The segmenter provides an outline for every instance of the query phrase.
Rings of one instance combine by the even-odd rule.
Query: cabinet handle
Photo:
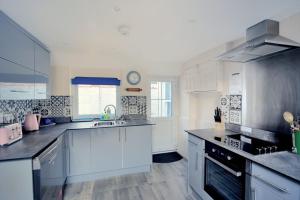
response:
[[[127,132],[125,127],[125,143],[127,140]]]
[[[253,177],[268,185],[277,190],[284,193],[288,193],[288,190],[285,188],[283,188],[275,184],[265,180],[259,176],[257,175],[252,175]]]
[[[256,200],[256,192],[254,188],[251,188],[251,198],[252,200]]]
[[[195,169],[198,170],[198,161],[199,155],[197,151],[196,153],[196,161],[195,166],[196,164]]]
[[[69,154],[68,158],[69,156],[68,161],[69,161],[68,164],[69,174],[71,174],[71,166],[70,168],[71,165],[70,160],[71,162],[70,153],[70,148],[68,148],[68,156]]]
[[[121,142],[121,138],[120,127],[119,130],[119,142]]]

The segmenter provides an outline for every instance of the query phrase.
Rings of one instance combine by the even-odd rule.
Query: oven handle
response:
[[[236,171],[228,167],[215,159],[211,157],[207,154],[205,154],[205,157],[211,161],[218,165],[230,173],[237,177],[240,177],[242,174],[242,172],[238,171]]]

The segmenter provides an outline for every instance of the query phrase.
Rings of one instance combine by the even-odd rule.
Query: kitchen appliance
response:
[[[12,124],[0,126],[0,146],[9,145],[19,140],[23,137],[22,128],[21,124],[17,123],[13,123],[15,124]]]
[[[60,136],[48,147],[36,157],[33,160],[33,173],[34,195],[34,200],[63,200],[63,192],[64,186],[66,179],[66,165],[65,150],[66,148],[65,143],[64,136]]]
[[[245,173],[246,159],[234,153],[214,144],[210,142],[206,141],[205,144],[205,180],[204,189],[207,194],[214,199],[231,200],[239,200],[246,199],[246,175]]]
[[[226,52],[218,57],[218,59],[227,61],[240,62],[248,62],[260,58],[264,56],[269,55],[283,51],[300,47],[300,44],[296,42],[286,38],[279,35],[279,22],[273,20],[267,19],[251,27],[246,30],[246,42],[233,49]]]
[[[41,119],[41,115],[39,114],[34,114],[28,113],[25,117],[24,125],[24,129],[27,131],[34,131],[39,130],[40,121]]]
[[[269,141],[266,141],[241,134],[235,134],[233,135],[228,135],[220,137],[215,137],[215,140],[220,141],[231,147],[244,151],[251,154],[256,155],[270,153],[271,153],[284,150],[287,150],[279,144],[274,143]]]

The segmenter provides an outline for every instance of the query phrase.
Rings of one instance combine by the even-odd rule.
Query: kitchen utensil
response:
[[[39,130],[40,121],[41,119],[41,115],[39,114],[34,114],[28,113],[25,118],[24,125],[24,129],[27,131],[34,131]]]
[[[293,128],[294,130],[294,117],[292,113],[286,111],[286,112],[283,113],[283,117],[285,121],[289,123],[291,127],[292,139],[293,146],[292,148],[292,152],[297,153],[297,150],[295,142],[295,134]]]

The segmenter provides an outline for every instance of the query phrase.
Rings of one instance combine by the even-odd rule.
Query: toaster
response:
[[[4,125],[0,127],[0,146],[9,145],[19,140],[23,137],[22,128],[21,124],[19,123],[13,123],[15,124]]]

